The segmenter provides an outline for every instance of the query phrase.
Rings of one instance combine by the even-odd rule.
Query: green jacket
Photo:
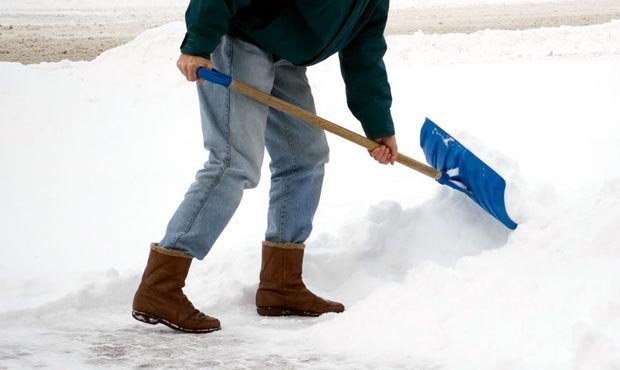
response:
[[[367,137],[372,138],[388,137],[395,134],[390,109],[392,99],[383,58],[387,47],[383,34],[388,14],[389,0],[191,0],[186,13],[187,33],[181,46],[181,51],[186,54],[208,57],[219,43],[222,36],[228,34],[253,44],[281,59],[285,59],[296,65],[308,66],[317,63],[338,52],[342,74],[346,87],[347,103],[354,116],[361,122]]]

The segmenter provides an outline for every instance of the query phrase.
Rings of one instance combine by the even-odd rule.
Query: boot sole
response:
[[[146,313],[134,310],[132,312],[132,317],[138,321],[152,325],[155,325],[160,323],[174,330],[186,333],[208,333],[220,330],[221,327],[202,329],[191,329],[183,328],[162,318]]]
[[[295,316],[314,317],[319,317],[322,313],[313,312],[293,309],[288,308],[274,307],[257,307],[257,313],[262,316]]]

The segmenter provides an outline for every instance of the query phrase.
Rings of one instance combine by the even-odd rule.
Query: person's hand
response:
[[[370,156],[374,158],[377,161],[382,164],[387,164],[389,163],[393,165],[398,156],[398,151],[397,146],[396,139],[395,135],[389,137],[383,138],[374,139],[374,141],[382,145],[374,149],[369,151]]]
[[[177,67],[186,78],[190,82],[198,81],[199,79],[197,76],[196,72],[199,67],[205,67],[210,69],[212,66],[211,61],[207,58],[185,54],[181,54],[177,62]]]

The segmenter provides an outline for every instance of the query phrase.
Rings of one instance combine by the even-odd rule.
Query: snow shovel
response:
[[[504,198],[506,184],[504,179],[497,173],[455,139],[430,120],[426,119],[421,131],[420,142],[429,166],[405,155],[399,153],[396,161],[458,191],[463,192],[486,211],[511,230],[516,229],[517,225],[509,216],[506,209]],[[287,102],[279,99],[241,82],[234,80],[229,76],[216,70],[200,67],[197,71],[197,76],[204,80],[221,85],[256,101],[291,115],[359,145],[370,151],[382,145],[376,142]]]

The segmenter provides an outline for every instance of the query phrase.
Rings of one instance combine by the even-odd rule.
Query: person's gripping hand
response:
[[[398,151],[396,139],[395,135],[389,137],[383,138],[374,139],[374,141],[382,145],[374,149],[369,151],[370,156],[374,158],[377,161],[382,164],[388,164],[388,163],[393,165],[398,156]]]
[[[205,67],[211,69],[212,65],[210,60],[204,57],[196,56],[185,54],[181,54],[177,62],[177,66],[180,71],[186,78],[189,82],[200,81],[196,74],[197,69],[200,67]]]

